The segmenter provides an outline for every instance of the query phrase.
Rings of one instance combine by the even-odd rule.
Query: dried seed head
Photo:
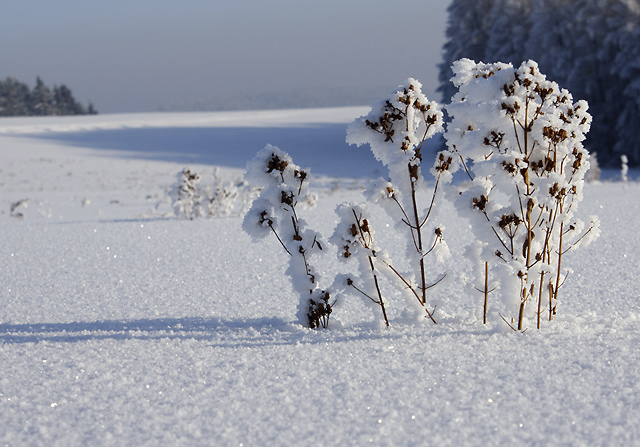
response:
[[[266,210],[260,213],[259,224],[263,226],[272,226],[273,224],[273,220],[269,218],[268,213]]]
[[[284,204],[291,206],[294,206],[294,196],[293,192],[286,193],[285,191],[281,191],[281,203]]]
[[[288,162],[284,160],[281,160],[277,155],[273,154],[272,154],[267,164],[267,173],[270,173],[276,170],[280,172],[284,172],[285,169],[288,164]]]
[[[481,195],[480,198],[473,198],[473,207],[476,208],[481,211],[485,211],[486,205],[488,203],[488,199],[485,195]]]
[[[502,164],[503,167],[508,173],[513,175],[514,174],[517,172],[517,168],[516,167],[513,163],[505,161],[503,161]]]
[[[391,187],[387,187],[386,190],[389,198],[393,198],[395,197],[395,193],[393,189]]]

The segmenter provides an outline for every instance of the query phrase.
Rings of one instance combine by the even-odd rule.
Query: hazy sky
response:
[[[97,1],[77,0],[21,0],[4,2],[0,19],[0,79],[11,75],[32,86],[39,74],[47,85],[66,84],[81,102],[92,101],[100,113],[153,111],[161,107],[222,97],[243,99],[257,95],[290,92],[300,95],[315,89],[325,92],[352,90],[356,93],[383,88],[385,93],[408,77],[414,77],[422,81],[431,97],[437,84],[436,65],[440,62],[449,0],[120,0]]]

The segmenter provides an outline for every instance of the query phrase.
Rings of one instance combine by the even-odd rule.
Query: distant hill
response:
[[[66,85],[55,86],[51,89],[37,76],[36,85],[33,90],[26,84],[13,77],[7,77],[4,81],[0,80],[0,116],[35,116],[58,115],[75,115],[98,114],[91,101],[86,108],[74,98],[70,89]]]

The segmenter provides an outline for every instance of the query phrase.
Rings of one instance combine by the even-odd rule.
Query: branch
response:
[[[271,223],[269,223],[269,226],[272,230],[274,234],[282,246],[289,255],[292,256],[291,252],[289,251],[279,236],[275,229]]]
[[[397,275],[398,277],[411,291],[425,310],[429,317],[433,322],[434,324],[438,324],[437,323],[432,315],[429,311],[426,306],[422,301],[420,297],[414,289],[398,271],[390,264],[383,260],[383,263],[389,267],[391,271]]]

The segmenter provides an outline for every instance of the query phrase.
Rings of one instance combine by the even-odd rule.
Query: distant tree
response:
[[[87,110],[87,114],[93,115],[98,113],[94,107],[94,104],[90,101],[89,101]]]
[[[620,108],[616,116],[615,131],[617,138],[614,145],[612,158],[619,158],[623,155],[627,156],[630,164],[640,166],[640,135],[638,131],[640,126],[640,19],[637,13],[640,8],[639,2],[630,2],[629,7],[636,14],[630,14],[625,18],[631,23],[612,23],[611,26],[617,26],[617,30],[609,35],[605,46],[613,54],[612,69],[619,77],[619,81],[623,88],[619,90],[622,98],[619,102]]]
[[[50,89],[44,83],[40,77],[37,77],[36,82],[36,86],[32,92],[29,107],[29,115],[51,115],[55,113],[55,103],[54,96]]]
[[[16,79],[12,77],[8,77],[5,81],[0,82],[0,115],[7,116],[28,115],[28,104],[30,100],[30,90],[28,86],[20,82]]]
[[[5,81],[0,80],[0,116],[31,116],[97,114],[92,103],[86,108],[74,98],[70,89],[64,85],[54,87],[53,91],[45,85],[41,78],[37,76],[35,88],[31,91],[28,85],[12,77],[8,77]]]
[[[64,84],[63,85],[54,87],[54,95],[56,106],[56,114],[61,115],[79,115],[87,113],[83,106],[75,100],[70,89]]]
[[[568,88],[575,99],[587,99],[593,120],[589,137],[585,144],[590,150],[599,152],[601,165],[618,166],[621,153],[627,154],[631,164],[640,165],[640,134],[636,131],[640,126],[639,110],[640,84],[637,80],[640,73],[640,0],[453,0],[449,10],[449,22],[444,50],[444,60],[440,68],[440,91],[445,102],[449,101],[455,89],[450,80],[452,63],[462,57],[488,63],[502,61],[517,64],[533,58],[550,79]]]
[[[489,14],[491,19],[487,27],[487,34],[482,61],[487,63],[498,62],[512,63],[518,66],[523,59],[527,59],[524,54],[526,44],[529,38],[529,27],[527,23],[527,18],[531,13],[533,0],[495,0]]]
[[[441,94],[444,102],[449,103],[453,95],[457,90],[450,81],[453,74],[451,67],[454,61],[465,57],[474,60],[480,60],[484,58],[488,36],[488,26],[490,22],[490,14],[494,0],[453,0],[448,9],[449,19],[446,31],[447,41],[444,46],[444,61],[439,67],[439,76],[440,86],[438,90]]]

